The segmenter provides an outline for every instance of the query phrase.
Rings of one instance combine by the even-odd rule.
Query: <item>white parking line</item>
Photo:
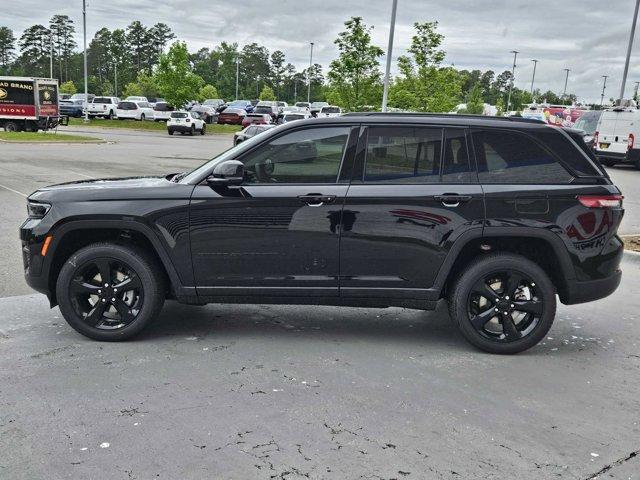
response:
[[[13,189],[4,185],[0,184],[0,187],[17,194],[22,196],[26,198],[28,195]]]
[[[86,178],[90,179],[94,179],[96,177],[91,176],[78,172],[74,170],[68,169],[71,172],[77,175],[79,175]]]

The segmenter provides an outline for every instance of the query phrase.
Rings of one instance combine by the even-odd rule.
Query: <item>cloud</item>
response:
[[[404,53],[411,42],[412,24],[417,21],[438,21],[445,38],[446,62],[460,68],[501,71],[512,68],[511,49],[520,51],[516,73],[516,86],[529,89],[534,58],[539,60],[536,76],[536,88],[561,92],[564,85],[564,68],[570,68],[569,89],[588,102],[599,100],[603,75],[609,75],[607,97],[617,95],[620,86],[634,2],[605,2],[593,0],[529,1],[515,0],[399,0],[394,57]],[[309,62],[309,42],[314,41],[314,61],[327,66],[337,53],[333,42],[349,16],[362,16],[367,24],[374,27],[372,35],[375,43],[386,49],[391,4],[391,0],[244,0],[240,2],[224,0],[90,0],[87,4],[88,41],[100,27],[123,28],[136,18],[148,26],[158,22],[167,23],[192,51],[205,47],[210,48],[223,41],[243,44],[256,41],[272,50],[284,50],[288,61],[302,69]],[[53,14],[67,14],[75,21],[78,32],[77,44],[82,45],[81,30],[82,20],[80,2],[53,2],[42,0],[22,0],[17,7],[6,13],[0,23],[13,29],[18,37],[22,30],[35,23],[46,24]],[[638,55],[633,54],[626,96],[630,96],[635,79],[640,80],[640,65],[636,66]]]

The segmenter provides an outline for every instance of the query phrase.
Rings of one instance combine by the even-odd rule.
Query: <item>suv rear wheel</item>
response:
[[[521,256],[507,253],[497,253],[480,257],[471,263],[458,278],[449,298],[449,309],[452,320],[456,323],[462,334],[471,344],[489,353],[512,354],[521,352],[537,344],[547,334],[554,320],[556,308],[555,288],[548,276],[537,264]]]
[[[148,256],[143,250],[130,246],[107,243],[96,243],[83,248],[70,256],[61,269],[56,286],[57,297],[61,312],[69,325],[83,335],[96,340],[115,341],[128,339],[139,332],[158,315],[163,305],[165,296],[164,276],[156,261]]]

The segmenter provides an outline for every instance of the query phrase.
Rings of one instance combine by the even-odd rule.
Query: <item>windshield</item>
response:
[[[269,114],[273,113],[272,112],[272,107],[268,106],[258,106],[254,109],[254,113]]]
[[[322,113],[340,113],[340,109],[337,107],[325,107],[322,109]]]
[[[256,135],[227,150],[189,173],[187,175],[180,179],[179,183],[188,184],[198,179],[212,169],[218,163],[236,158],[240,153],[251,147],[256,143],[261,141],[261,135]]]
[[[171,118],[187,118],[187,113],[183,112],[172,112],[171,114]]]

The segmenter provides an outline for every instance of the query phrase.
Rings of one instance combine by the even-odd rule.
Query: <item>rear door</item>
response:
[[[598,144],[595,146],[597,151],[605,155],[608,153],[614,154],[626,154],[627,150],[629,133],[631,133],[634,114],[628,111],[613,111],[604,111],[600,125],[602,129],[599,133],[598,138]]]
[[[407,298],[432,301],[439,293],[430,290],[451,246],[459,236],[472,229],[481,230],[484,217],[483,193],[471,164],[465,128],[414,125],[400,126],[369,125],[362,133],[354,170],[354,175],[345,203],[342,220],[340,289],[343,297],[366,297]]]

